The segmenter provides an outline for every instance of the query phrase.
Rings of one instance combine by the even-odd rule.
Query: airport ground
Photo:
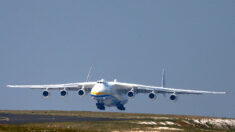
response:
[[[196,116],[172,115],[141,114],[127,113],[101,112],[77,111],[10,111],[0,110],[0,132],[11,131],[21,132],[30,131],[35,131],[58,132],[62,132],[91,131],[149,131],[188,131],[192,132],[205,131],[235,131],[235,119],[223,118],[204,117]]]

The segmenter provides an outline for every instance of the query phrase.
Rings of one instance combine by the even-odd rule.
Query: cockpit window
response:
[[[98,80],[97,83],[104,84],[105,80],[104,82],[104,79],[100,79],[102,80]]]
[[[105,80],[103,79],[99,80],[98,79],[97,83],[104,84],[106,84]]]

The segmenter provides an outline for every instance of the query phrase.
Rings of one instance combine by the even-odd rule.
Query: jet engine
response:
[[[152,100],[156,100],[157,99],[157,95],[155,93],[151,92],[151,94],[150,92],[148,97]]]
[[[69,94],[68,93],[66,90],[61,90],[60,93],[61,96],[65,96]]]
[[[82,96],[85,95],[85,90],[84,89],[80,89],[79,91],[78,89],[78,95]]]
[[[179,98],[174,94],[173,94],[171,95],[170,96],[170,100],[175,101]]]
[[[130,91],[127,93],[128,97],[133,98],[135,95],[134,91],[130,90],[132,91]]]
[[[46,90],[44,90],[42,94],[44,97],[49,97],[50,93]]]

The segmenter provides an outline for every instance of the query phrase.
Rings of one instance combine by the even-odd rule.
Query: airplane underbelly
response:
[[[99,96],[91,95],[92,97],[92,99],[97,100],[99,102],[104,103],[104,105],[109,107],[114,106],[115,106],[119,103],[125,104],[126,102],[127,104],[127,100],[124,99],[124,100],[111,95],[103,96]]]
[[[101,103],[104,103],[105,106],[116,106],[117,103],[120,102],[118,99],[112,96],[105,96],[101,97],[103,96],[98,97],[100,96],[95,96],[91,95],[92,97],[92,99],[96,100]]]

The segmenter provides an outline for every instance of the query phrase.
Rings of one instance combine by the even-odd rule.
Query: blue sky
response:
[[[29,0],[13,1],[1,0],[0,5],[0,88],[0,109],[29,110],[76,110],[97,111],[95,103],[89,96],[79,97],[76,92],[70,92],[68,97],[64,98],[59,96],[59,91],[52,91],[51,96],[46,99],[42,97],[42,90],[18,89],[10,89],[5,87],[6,84],[47,84],[85,81],[89,66],[93,66],[91,80],[95,81],[102,78],[112,80],[116,78],[120,81],[153,85],[160,85],[162,67],[166,69],[166,79],[167,87],[186,89],[221,91],[229,91],[229,95],[181,95],[176,103],[160,95],[156,101],[150,101],[147,95],[139,95],[129,101],[126,112],[132,112],[164,114],[179,114],[230,117],[235,117],[234,75],[235,75],[234,47],[235,37],[235,1],[230,0],[224,1],[215,0],[183,1],[150,0],[146,1],[142,0],[114,1],[103,0],[99,1],[93,0],[82,1],[70,0],[33,1]],[[107,111],[119,111],[114,108],[108,108]]]

